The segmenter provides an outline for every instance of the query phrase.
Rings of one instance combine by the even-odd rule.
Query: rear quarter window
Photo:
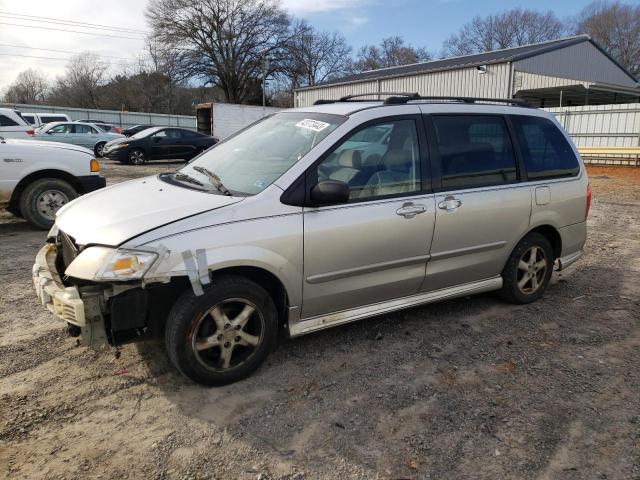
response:
[[[571,146],[560,130],[551,120],[539,117],[519,116],[511,116],[521,148],[529,180],[535,180],[576,176],[579,172],[579,163]]]
[[[16,126],[19,124],[10,118],[4,115],[0,115],[0,126],[6,127],[7,126]]]

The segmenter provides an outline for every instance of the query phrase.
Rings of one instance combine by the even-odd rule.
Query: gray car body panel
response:
[[[289,309],[288,328],[293,336],[409,306],[501,288],[500,274],[514,246],[533,228],[550,225],[559,232],[562,242],[561,260],[574,261],[586,242],[585,208],[587,179],[581,159],[578,177],[480,188],[421,193],[329,207],[298,207],[281,203],[282,193],[345,135],[363,123],[391,116],[442,113],[522,114],[540,116],[556,122],[552,115],[536,109],[491,105],[413,104],[382,107],[376,102],[347,102],[293,110],[349,115],[346,120],[264,191],[252,197],[226,197],[170,185],[156,178],[126,182],[74,201],[61,211],[57,226],[83,244],[101,244],[170,252],[153,271],[154,279],[189,275],[183,253],[204,249],[208,269],[215,278],[216,272],[229,267],[255,267],[271,272],[286,288]],[[408,201],[425,207],[425,212],[408,220],[395,212]],[[450,195],[462,202],[453,212],[437,207]],[[99,221],[90,218],[97,209],[102,213]]]

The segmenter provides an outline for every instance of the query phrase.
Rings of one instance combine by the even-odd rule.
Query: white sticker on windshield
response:
[[[311,119],[305,119],[299,122],[294,126],[318,132],[320,132],[326,128],[331,124]]]

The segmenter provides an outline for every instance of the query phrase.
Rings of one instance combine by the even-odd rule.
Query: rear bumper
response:
[[[81,176],[77,177],[82,189],[82,193],[88,193],[106,187],[106,180],[103,176],[99,175],[89,175],[87,176]]]

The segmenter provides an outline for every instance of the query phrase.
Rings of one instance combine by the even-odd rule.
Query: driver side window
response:
[[[337,180],[348,184],[350,192],[350,200],[374,198],[421,191],[420,155],[415,120],[399,120],[369,126],[357,131],[340,144],[317,168],[318,183],[325,180]]]

